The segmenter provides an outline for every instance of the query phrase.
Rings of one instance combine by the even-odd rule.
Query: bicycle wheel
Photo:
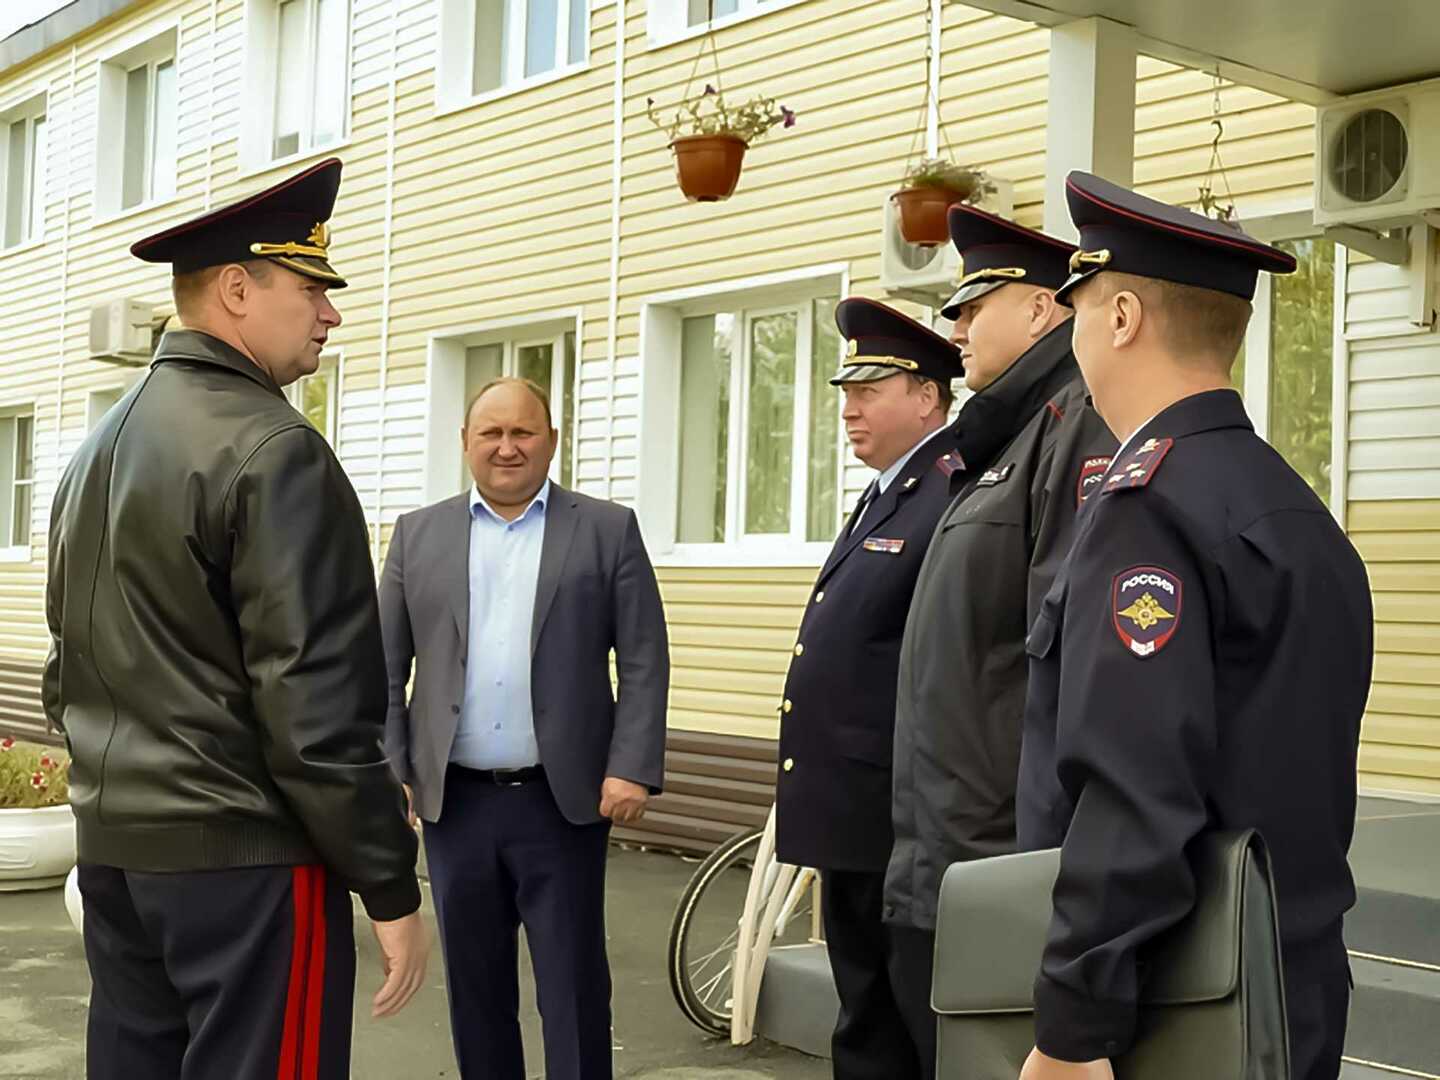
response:
[[[723,843],[701,863],[679,899],[671,927],[667,956],[671,991],[680,1009],[693,1024],[711,1035],[729,1036],[731,1024],[735,951],[740,935],[739,924],[754,860],[763,834],[759,829],[738,834]],[[782,930],[776,933],[776,943],[801,943],[809,939],[811,923],[811,893],[804,894]]]

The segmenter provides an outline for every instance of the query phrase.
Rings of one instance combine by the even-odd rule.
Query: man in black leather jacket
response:
[[[348,1077],[355,960],[349,891],[358,892],[380,940],[387,980],[374,1001],[377,1016],[398,1011],[423,981],[428,942],[420,919],[415,837],[406,820],[403,794],[381,751],[387,689],[368,534],[356,495],[326,441],[288,404],[280,387],[315,370],[327,333],[341,321],[325,293],[345,283],[328,263],[328,221],[338,186],[341,162],[331,159],[261,194],[137,243],[132,251],[145,261],[173,263],[177,310],[186,329],[165,334],[151,369],[83,442],[60,482],[52,513],[47,611],[53,644],[45,675],[45,707],[70,744],[87,959],[93,979],[88,1038],[88,1077],[163,1080],[185,1077]]]

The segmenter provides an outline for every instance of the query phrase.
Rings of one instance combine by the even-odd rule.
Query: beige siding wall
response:
[[[580,313],[576,443],[576,485],[589,493],[636,503],[646,486],[639,422],[648,372],[677,358],[641,355],[642,309],[657,294],[821,266],[844,266],[852,292],[878,296],[881,210],[911,155],[922,150],[926,39],[923,8],[902,0],[809,0],[730,25],[717,34],[727,94],[739,101],[762,89],[799,111],[799,125],[752,147],[736,198],[718,205],[688,205],[677,192],[665,139],[644,116],[647,97],[666,107],[683,93],[702,42],[649,43],[645,0],[593,3],[588,66],[576,74],[452,112],[437,110],[438,0],[353,0],[351,121],[335,232],[336,256],[353,283],[339,298],[347,322],[332,338],[342,355],[339,452],[362,498],[382,557],[395,517],[425,500],[427,471],[454,461],[448,444],[429,431],[431,336],[563,309]],[[46,648],[41,602],[46,512],[58,471],[84,433],[87,394],[121,380],[123,372],[85,359],[89,307],[125,295],[169,310],[164,269],[140,265],[124,251],[131,239],[281,177],[296,165],[246,174],[240,144],[245,86],[245,0],[153,0],[0,78],[0,106],[32,87],[49,87],[52,124],[45,244],[25,252],[0,254],[0,407],[35,405],[38,481],[32,562],[0,565],[0,669],[35,671]],[[677,729],[773,738],[784,670],[814,567],[749,567],[660,569],[675,656],[672,722]],[[946,2],[943,8],[940,95],[941,147],[1014,183],[1016,216],[1032,226],[1042,219],[1049,32],[1031,25]],[[174,202],[104,224],[93,220],[97,61],[143,25],[179,23],[181,102],[180,192]],[[1417,778],[1434,786],[1435,653],[1416,644],[1434,629],[1415,581],[1440,575],[1433,561],[1399,561],[1388,537],[1409,535],[1412,552],[1434,538],[1435,525],[1383,524],[1355,502],[1351,522],[1376,580],[1383,652],[1367,738],[1366,777]],[[1242,213],[1302,205],[1309,199],[1313,110],[1246,87],[1222,88],[1222,161]],[[1192,203],[1210,158],[1211,77],[1142,57],[1137,66],[1136,183],[1154,196]],[[1388,423],[1383,408],[1354,421],[1351,483],[1362,498],[1384,496],[1364,474],[1395,448],[1360,447],[1367,426]],[[616,49],[624,49],[617,251],[612,245]],[[1357,286],[1351,307],[1391,318],[1380,273],[1368,291]],[[1384,521],[1429,522],[1431,502],[1383,504]],[[0,711],[25,697],[6,674]],[[1379,360],[1352,357],[1357,381]],[[867,477],[855,468],[846,477],[851,497]],[[1396,764],[1397,747],[1420,764]],[[702,62],[695,85],[714,77]]]
[[[1352,502],[1349,512],[1350,532],[1369,569],[1375,605],[1376,660],[1373,686],[1363,729],[1360,768],[1363,787],[1440,795],[1440,619],[1440,500]]]

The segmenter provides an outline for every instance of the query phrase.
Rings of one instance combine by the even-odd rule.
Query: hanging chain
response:
[[[1215,220],[1238,225],[1234,199],[1220,154],[1220,144],[1224,134],[1221,94],[1223,82],[1217,63],[1213,78],[1212,115],[1210,123],[1215,130],[1211,145],[1211,156],[1199,190],[1199,205],[1202,212]],[[1213,188],[1217,175],[1224,186],[1225,200],[1223,204]]]
[[[924,90],[919,117],[913,132],[907,160],[914,161],[916,157],[917,146],[921,142],[922,132],[926,137],[925,153],[921,157],[928,157],[928,136],[931,101],[931,66],[933,62],[933,13],[930,0],[919,0],[924,4],[925,14],[925,65]]]

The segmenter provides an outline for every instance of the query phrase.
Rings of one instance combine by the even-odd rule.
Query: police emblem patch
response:
[[[1172,639],[1179,625],[1182,607],[1182,582],[1178,576],[1163,568],[1152,566],[1135,566],[1115,576],[1112,587],[1112,622],[1120,641],[1134,655],[1143,659],[1153,656]]]
[[[1111,463],[1111,457],[1090,457],[1083,460],[1077,483],[1077,509],[1090,494],[1101,486],[1105,474]]]

